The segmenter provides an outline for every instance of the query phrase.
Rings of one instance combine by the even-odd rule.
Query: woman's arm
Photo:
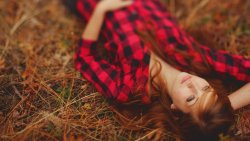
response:
[[[102,24],[104,20],[105,13],[108,11],[117,9],[127,5],[129,1],[131,4],[131,0],[103,0],[97,4],[89,21],[86,26],[79,44],[77,48],[74,56],[76,69],[79,70],[84,77],[95,86],[95,88],[105,96],[109,98],[115,99],[122,102],[126,101],[131,94],[131,93],[126,85],[122,83],[120,78],[123,70],[119,66],[112,64],[104,59],[98,54],[97,49],[97,41],[101,28]]]
[[[250,82],[248,83],[238,90],[228,96],[232,106],[234,110],[236,110],[245,106],[249,105],[250,103]]]
[[[94,11],[92,15],[92,16],[87,24],[83,33],[82,36],[83,39],[97,41],[97,39],[98,39],[102,24],[104,19],[105,13],[104,9],[98,8],[100,7],[98,4]]]
[[[84,39],[96,41],[98,39],[102,25],[102,24],[104,20],[105,13],[109,11],[113,11],[127,6],[131,5],[133,1],[131,0],[101,0],[97,5],[92,15],[92,16],[87,24],[85,29],[82,35],[83,40]]]

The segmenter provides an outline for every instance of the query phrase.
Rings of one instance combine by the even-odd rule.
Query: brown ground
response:
[[[83,78],[75,71],[72,56],[79,37],[83,29],[83,23],[65,10],[64,6],[60,2],[60,0],[0,0],[0,91],[0,140],[107,140],[147,140],[156,131],[148,129],[148,133],[128,131],[122,128],[117,121],[115,114],[110,110],[109,106],[103,97]],[[250,57],[250,0],[234,0],[230,1],[226,0],[186,0],[181,1],[169,0],[163,0],[167,6],[177,18],[182,27],[199,41],[217,49],[224,49],[232,53]],[[222,137],[222,141],[229,140],[250,140],[250,108],[246,108],[237,112],[237,119],[234,129],[235,137]]]

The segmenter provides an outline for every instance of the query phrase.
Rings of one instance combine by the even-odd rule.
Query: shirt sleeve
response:
[[[93,11],[97,4],[100,0],[76,0],[76,9],[81,16],[85,22],[89,21],[90,18],[93,12]]]
[[[126,102],[131,92],[127,85],[121,83],[120,79],[122,72],[119,66],[114,65],[109,63],[108,61],[103,59],[98,55],[97,48],[97,43],[98,42],[89,40],[81,39],[80,42],[75,54],[74,55],[76,69],[80,71],[83,76],[94,85],[96,89],[100,92],[106,97],[112,99],[114,99],[120,102]]]
[[[216,50],[209,47],[201,44],[197,42],[194,38],[178,28],[179,27],[175,27],[176,32],[173,32],[173,37],[177,38],[176,39],[177,46],[179,49],[184,48],[185,48],[188,53],[193,59],[194,62],[206,63],[202,61],[205,60],[208,64],[212,70],[213,73],[218,77],[225,80],[237,80],[243,82],[250,82],[250,60],[239,55],[235,55],[231,54],[226,51],[222,50]],[[181,62],[186,62],[184,61],[178,61]]]
[[[214,50],[206,46],[200,44],[201,52],[203,52],[208,63],[215,72],[221,77],[226,78],[224,79],[233,78],[240,81],[246,82],[250,82],[250,60],[243,57],[244,56],[230,54],[227,52],[222,50],[216,51],[218,50]]]

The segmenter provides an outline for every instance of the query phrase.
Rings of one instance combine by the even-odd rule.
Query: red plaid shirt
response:
[[[195,40],[180,29],[167,11],[158,0],[135,0],[133,4],[129,7],[112,12],[107,13],[101,33],[100,39],[103,43],[104,48],[109,52],[109,59],[105,60],[102,56],[98,55],[97,48],[97,41],[94,41],[82,39],[76,51],[75,56],[76,67],[87,80],[94,84],[98,91],[107,97],[115,99],[121,102],[126,102],[132,96],[140,93],[142,97],[142,101],[146,103],[150,101],[147,92],[147,83],[149,75],[149,66],[150,56],[148,52],[148,48],[135,32],[135,30],[150,21],[153,25],[156,31],[156,38],[160,40],[162,44],[164,53],[178,64],[181,70],[188,70],[189,67],[187,61],[182,57],[183,56],[174,50],[177,48],[183,50],[194,56],[194,61],[202,62],[202,57],[194,47]],[[231,78],[242,81],[249,82],[250,80],[250,61],[241,56],[231,55],[224,51],[216,51],[203,45],[198,45],[198,46],[205,57],[216,73],[226,78]],[[77,5],[77,9],[86,22],[89,20],[94,9],[99,0],[78,0]]]

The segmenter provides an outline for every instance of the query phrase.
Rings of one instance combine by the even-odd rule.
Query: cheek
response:
[[[209,84],[205,79],[197,78],[196,81],[197,83],[196,84],[200,86],[202,86],[209,85]]]
[[[181,96],[185,95],[186,92],[187,94],[187,89],[186,89],[182,87],[175,87],[173,90],[173,94],[176,96]]]
[[[177,88],[179,89],[176,89],[172,92],[174,92],[173,95],[173,99],[172,99],[174,103],[183,103],[183,102],[185,98],[185,89]]]

